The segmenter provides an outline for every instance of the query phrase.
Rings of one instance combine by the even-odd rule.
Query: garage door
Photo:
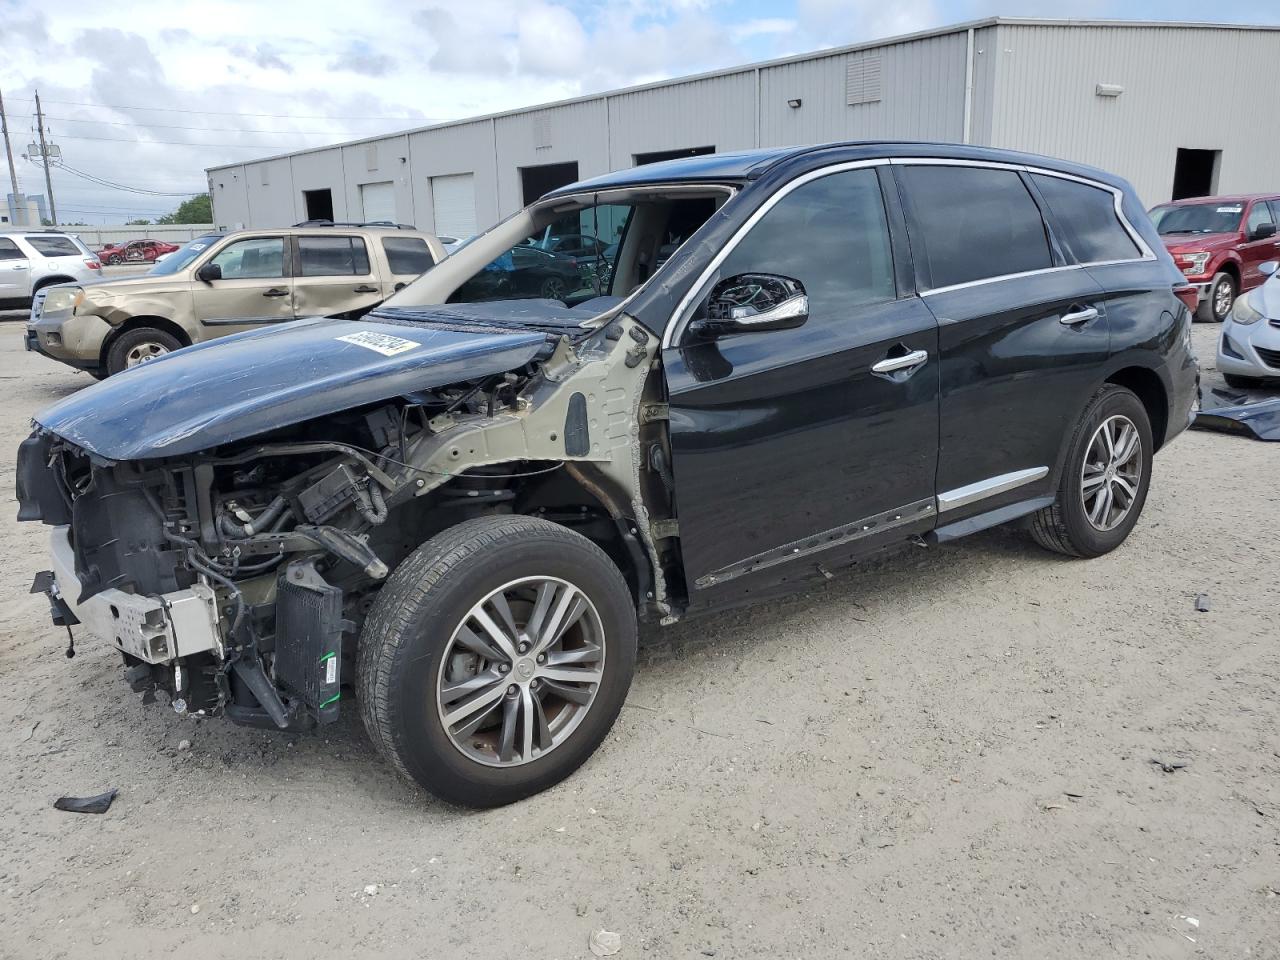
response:
[[[460,240],[468,238],[476,233],[474,174],[464,174],[430,177],[435,231],[438,236],[449,236]]]
[[[383,221],[396,222],[396,212],[393,182],[364,184],[360,186],[364,222]]]

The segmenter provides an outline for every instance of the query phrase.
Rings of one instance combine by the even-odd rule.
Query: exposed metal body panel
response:
[[[474,173],[477,228],[482,229],[523,205],[521,167],[575,161],[582,179],[634,165],[636,154],[712,146],[718,151],[858,139],[904,139],[970,142],[1062,157],[1110,169],[1130,179],[1147,205],[1169,199],[1177,148],[1222,150],[1217,190],[1246,192],[1272,188],[1280,131],[1259,121],[1267,104],[1280,100],[1280,76],[1264,67],[1280,58],[1280,28],[1225,25],[991,18],[956,26],[646,85],[247,163],[209,169],[218,226],[276,226],[304,219],[303,190],[331,188],[335,220],[359,218],[361,183],[394,181],[397,219],[433,231],[431,176]],[[1256,65],[1248,95],[1225,95],[1211,84],[1186,84],[1186,64],[1200,62]],[[1099,83],[1124,88],[1118,96],[1099,96]]]

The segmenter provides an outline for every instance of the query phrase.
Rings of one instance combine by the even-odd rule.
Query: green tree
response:
[[[182,202],[173,213],[164,215],[156,219],[156,224],[204,224],[212,222],[211,198],[206,194],[200,194]]]

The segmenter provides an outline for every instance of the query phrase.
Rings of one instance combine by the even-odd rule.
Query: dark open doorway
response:
[[[1171,199],[1178,200],[1191,197],[1210,196],[1216,193],[1221,154],[1221,150],[1179,148],[1177,151]]]
[[[668,160],[711,154],[715,152],[715,146],[701,146],[699,147],[685,148],[673,150],[638,153],[634,155],[634,161],[637,166]]]
[[[579,180],[577,161],[520,168],[524,205],[529,205],[546,193]]]
[[[303,191],[303,196],[306,214],[305,220],[334,220],[334,213],[332,191],[327,189],[307,190]]]

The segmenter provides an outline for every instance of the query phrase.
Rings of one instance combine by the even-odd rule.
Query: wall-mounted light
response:
[[[799,109],[802,105],[802,98],[792,98],[787,100],[788,106],[793,109]]]
[[[1095,90],[1095,94],[1100,97],[1115,98],[1120,96],[1124,91],[1124,87],[1118,84],[1098,83]]]

